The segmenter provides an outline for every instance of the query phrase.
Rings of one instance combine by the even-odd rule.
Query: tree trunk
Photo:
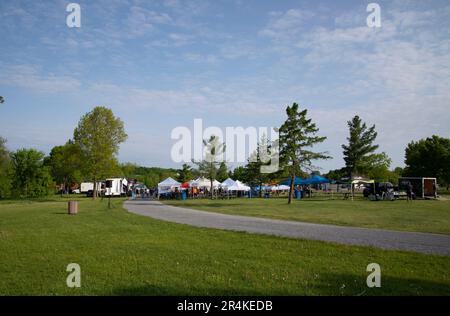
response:
[[[262,198],[262,182],[261,180],[259,184],[260,186],[259,197]]]
[[[94,179],[93,194],[93,200],[95,200],[97,196],[97,180],[95,176],[94,175]]]
[[[210,198],[213,199],[213,180],[214,179],[210,178]]]
[[[292,175],[291,176],[291,180],[289,193],[288,200],[288,204],[291,204],[292,199],[292,195],[294,190],[295,174],[294,174]]]

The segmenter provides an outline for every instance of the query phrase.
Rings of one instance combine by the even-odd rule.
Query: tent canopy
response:
[[[165,187],[178,187],[182,184],[178,182],[177,181],[170,177],[168,177],[163,181],[159,183],[158,182],[158,186]]]
[[[354,184],[358,184],[362,183],[367,184],[374,184],[375,182],[375,180],[354,180],[350,183]]]
[[[235,185],[228,187],[228,191],[250,191],[250,187],[244,184],[238,180],[236,180],[235,183]]]
[[[158,194],[162,194],[171,192],[173,188],[180,188],[181,184],[172,178],[170,177],[159,183],[158,184]]]
[[[271,189],[273,191],[285,191],[290,189],[291,188],[287,185],[275,185],[277,186],[272,186]]]
[[[299,177],[295,177],[294,182],[294,184],[295,186],[300,185],[306,185],[319,184],[330,183],[330,180],[327,179],[319,175],[314,175],[307,179],[303,179]],[[285,185],[289,186],[291,183],[291,179],[289,178],[285,180],[281,182],[280,181],[280,185]]]
[[[196,179],[189,182],[189,183],[191,187],[206,188],[210,188],[211,186],[211,181],[208,179],[204,177],[200,177]],[[215,188],[219,187],[221,183],[219,181],[215,180],[213,180],[213,187]]]
[[[296,176],[294,179],[294,185],[306,185],[305,181],[306,180]],[[280,185],[286,185],[290,186],[291,182],[291,178],[289,178],[285,180],[281,182],[280,181]]]
[[[221,186],[225,188],[228,187],[234,186],[236,183],[235,181],[230,178],[227,179],[221,183]]]
[[[319,175],[314,175],[309,178],[305,180],[308,184],[319,184],[330,183],[330,180],[326,179],[326,178]]]

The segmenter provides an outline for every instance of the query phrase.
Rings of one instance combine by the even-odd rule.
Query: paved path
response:
[[[171,206],[163,204],[157,201],[131,200],[124,203],[124,207],[130,212],[166,221],[195,226],[253,233],[279,236],[292,238],[316,240],[353,245],[371,246],[386,249],[392,249],[450,256],[450,236],[437,234],[405,232],[363,228],[349,227],[267,219],[255,217],[242,216],[221,214]]]

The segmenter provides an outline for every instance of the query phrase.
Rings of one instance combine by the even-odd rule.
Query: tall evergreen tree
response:
[[[375,130],[375,125],[368,128],[365,122],[362,122],[361,118],[357,114],[352,120],[347,122],[349,129],[349,137],[347,137],[348,145],[342,144],[344,159],[347,171],[352,180],[356,172],[360,172],[367,171],[365,167],[367,167],[366,161],[370,158],[370,156],[379,146],[373,144],[377,136],[377,132]]]
[[[182,183],[186,182],[192,179],[192,168],[187,164],[183,164],[181,169],[177,170],[178,174],[177,181],[181,182]]]
[[[258,186],[261,188],[264,182],[268,181],[270,178],[270,174],[263,172],[262,167],[266,165],[270,164],[270,160],[265,158],[269,158],[272,148],[272,147],[267,137],[264,134],[258,142],[257,148],[250,156],[247,163],[246,168],[246,172],[247,184],[253,187]],[[262,191],[260,188],[259,195],[262,198]]]
[[[326,137],[317,136],[318,129],[315,123],[312,123],[312,120],[307,118],[307,110],[301,110],[296,102],[292,106],[288,106],[286,110],[287,118],[279,129],[279,137],[280,159],[281,164],[288,170],[291,180],[291,185],[289,193],[288,203],[291,203],[294,186],[295,176],[306,170],[312,171],[312,160],[325,159],[331,158],[323,152],[314,152],[310,149],[316,144],[321,143],[326,140]]]
[[[119,145],[127,139],[127,135],[125,132],[123,122],[118,118],[116,118],[111,110],[105,107],[98,106],[81,118],[74,132],[74,140],[76,144],[80,146],[83,155],[84,171],[90,176],[94,183],[94,187],[93,198],[95,199],[98,194],[97,182],[102,177],[110,176],[113,173],[118,172],[119,168],[116,156],[119,150]]]
[[[219,166],[216,177],[219,182],[221,182],[225,181],[228,177],[228,169],[226,163],[223,161],[222,161]]]

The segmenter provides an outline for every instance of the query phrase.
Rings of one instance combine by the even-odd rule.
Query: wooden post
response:
[[[68,204],[68,214],[71,215],[76,215],[78,212],[78,201],[69,201]]]

